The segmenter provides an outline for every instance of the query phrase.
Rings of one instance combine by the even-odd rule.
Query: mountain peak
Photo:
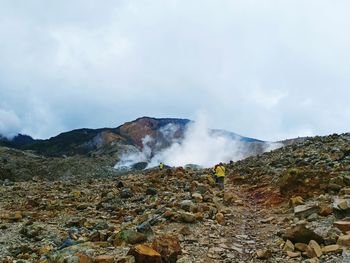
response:
[[[158,118],[146,117],[142,117],[132,121],[126,123],[117,128],[122,136],[125,136],[131,141],[139,147],[143,147],[143,140],[147,135],[153,138],[157,141],[164,141],[164,135],[162,132],[166,126],[171,127],[169,126],[176,127],[176,130],[173,135],[176,138],[180,138],[183,134],[185,128],[191,121],[187,119],[167,118]]]

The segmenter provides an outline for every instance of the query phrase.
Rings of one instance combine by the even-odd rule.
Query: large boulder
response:
[[[320,211],[320,207],[317,205],[299,205],[294,207],[294,212],[295,216],[299,217],[300,218],[305,218],[311,215],[311,214],[318,213]]]
[[[350,217],[350,200],[348,199],[336,199],[333,203],[332,205],[333,211],[334,214],[337,219],[341,219],[346,217]]]
[[[306,252],[309,258],[313,258],[315,257],[319,258],[323,253],[321,248],[317,242],[313,240],[312,239],[309,243],[308,247]]]
[[[133,193],[131,189],[129,188],[126,188],[122,189],[120,193],[120,197],[124,199],[131,198],[133,195]]]
[[[184,210],[189,212],[190,211],[191,211],[194,206],[194,204],[192,200],[184,200],[179,203],[179,207]]]
[[[340,220],[336,221],[332,224],[343,232],[346,233],[348,231],[350,231],[350,221]]]
[[[195,223],[196,219],[196,216],[195,215],[191,213],[184,212],[180,214],[180,219],[181,217],[182,222],[187,223]]]
[[[294,227],[287,230],[285,234],[282,236],[284,240],[288,239],[294,243],[308,243],[312,240],[314,240],[319,244],[323,243],[324,239],[313,231],[305,227],[305,225],[298,225]]]
[[[175,263],[176,262],[178,257],[182,252],[179,240],[176,236],[172,236],[166,235],[158,238],[153,241],[152,246],[153,249],[160,253],[163,262]]]
[[[350,234],[346,234],[348,235],[343,235],[339,237],[337,243],[339,246],[346,247],[350,247]]]
[[[135,260],[135,263],[161,263],[161,255],[156,251],[152,248],[148,246],[144,245],[138,245],[134,247],[133,247],[129,250],[128,255],[130,255],[134,256]]]
[[[338,245],[330,245],[326,246],[322,248],[322,252],[325,254],[330,253],[341,253],[342,251],[341,247]]]

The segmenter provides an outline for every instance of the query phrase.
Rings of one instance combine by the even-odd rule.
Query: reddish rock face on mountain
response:
[[[137,145],[137,146],[142,147],[142,139],[147,135],[151,136],[152,137],[156,137],[157,130],[155,128],[156,124],[154,120],[148,119],[141,119],[134,122],[129,122],[119,127],[119,130],[121,134],[127,137]]]
[[[104,131],[100,133],[101,141],[98,147],[104,147],[112,145],[115,142],[121,142],[125,143],[126,141],[127,140],[118,134],[112,132],[106,131]]]
[[[139,147],[143,147],[143,139],[147,136],[149,136],[159,143],[159,142],[165,145],[170,144],[169,140],[176,139],[182,139],[187,125],[191,121],[184,119],[170,119],[172,118],[164,119],[158,119],[143,117],[131,122],[127,122],[118,128],[119,133],[127,138],[135,145]]]

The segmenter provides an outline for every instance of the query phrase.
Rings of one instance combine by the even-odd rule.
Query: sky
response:
[[[48,138],[61,132],[84,127],[90,128],[115,127],[142,116],[186,118],[195,119],[198,114],[204,115],[209,127],[228,130],[246,136],[272,141],[301,136],[324,135],[334,133],[350,132],[350,15],[350,2],[339,0],[263,0],[103,0],[62,0],[58,1],[30,0],[0,0],[0,133],[10,137],[19,132],[28,134],[36,138]]]

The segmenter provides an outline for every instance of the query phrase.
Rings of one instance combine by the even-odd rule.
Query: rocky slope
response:
[[[113,167],[115,163],[115,158],[112,156],[102,156],[86,157],[82,156],[60,157],[47,157],[36,154],[30,151],[25,151],[4,147],[0,147],[0,180],[23,181],[31,180],[33,177],[41,179],[50,180],[63,179],[68,178],[85,179],[93,177],[103,177],[112,176],[117,174]]]
[[[5,262],[194,262],[349,262],[350,237],[347,233],[350,229],[348,217],[350,213],[350,134],[311,138],[275,151],[226,165],[227,173],[224,192],[220,191],[213,182],[210,170],[186,170],[180,167],[162,170],[156,169],[116,176],[101,169],[99,173],[91,173],[108,164],[107,159],[97,163],[91,159],[55,158],[48,160],[32,153],[3,148],[1,157],[6,153],[7,157],[2,159],[1,168],[20,157],[29,163],[17,167],[25,174],[31,173],[25,181],[15,182],[8,179],[2,180],[0,188],[0,258]],[[55,162],[57,166],[51,170],[57,170],[66,175],[52,177],[48,172],[39,172],[42,167],[51,167]],[[89,176],[77,178],[75,172],[65,173],[61,170],[70,171],[79,167]]]
[[[298,143],[281,148],[269,153],[265,153],[255,157],[250,157],[238,162],[231,166],[232,177],[244,178],[248,178],[252,184],[267,182],[275,189],[279,189],[282,194],[288,196],[299,194],[305,195],[340,190],[344,185],[343,178],[346,178],[350,172],[350,134],[335,135],[337,134],[323,137],[314,137]]]

